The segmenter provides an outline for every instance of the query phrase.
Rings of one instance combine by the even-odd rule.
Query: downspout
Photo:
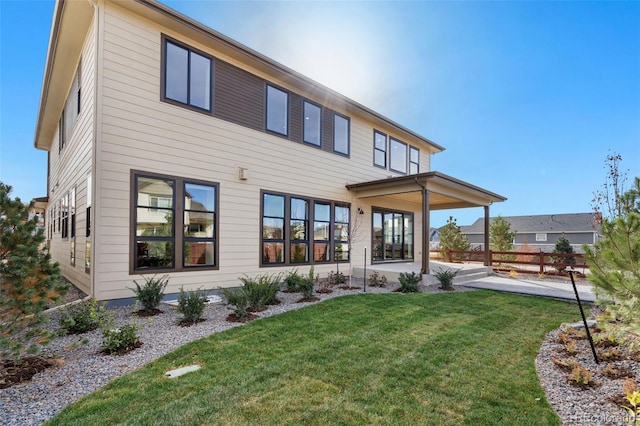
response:
[[[418,181],[417,177],[414,177],[416,184],[420,186],[422,190],[421,192],[422,196],[422,218],[423,232],[422,238],[421,275],[429,274],[429,233],[430,229],[429,212],[429,194],[426,186]]]
[[[94,33],[95,41],[94,76],[93,129],[93,138],[91,162],[91,182],[92,200],[93,208],[91,209],[90,216],[87,220],[90,220],[91,228],[91,233],[89,238],[90,244],[90,274],[91,296],[95,298],[96,292],[95,284],[96,254],[96,246],[95,242],[96,228],[96,211],[98,210],[99,198],[96,190],[98,179],[96,175],[97,167],[97,162],[96,158],[97,150],[98,126],[98,113],[99,61],[100,47],[99,37],[100,39],[99,11],[98,0],[88,0],[94,10]]]

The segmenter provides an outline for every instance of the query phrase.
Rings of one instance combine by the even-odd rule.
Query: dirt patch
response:
[[[146,311],[143,309],[141,309],[134,313],[136,316],[141,317],[151,317],[165,312],[161,310],[156,308],[151,311]]]
[[[0,389],[7,388],[19,383],[30,380],[34,375],[51,367],[58,365],[59,363],[52,359],[35,356],[23,357],[20,362],[16,363],[12,360],[3,360],[0,369]]]
[[[234,314],[229,314],[226,319],[227,321],[232,322],[246,323],[259,318],[259,316],[255,314],[251,313],[250,313],[245,317],[239,317]]]
[[[106,349],[100,351],[101,354],[106,355],[112,355],[121,356],[126,354],[142,346],[144,344],[143,343],[139,341],[135,343],[119,349],[115,351],[110,351]]]
[[[306,298],[298,300],[296,303],[303,303],[316,302],[321,300],[320,298],[316,297],[312,297],[310,298]]]
[[[181,320],[178,324],[179,326],[184,327],[189,327],[200,323],[205,321],[205,319],[203,318],[199,318],[199,319],[191,321],[192,320]]]

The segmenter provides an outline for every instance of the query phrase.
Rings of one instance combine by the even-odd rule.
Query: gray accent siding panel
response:
[[[215,60],[214,99],[214,116],[241,125],[264,132],[264,80],[221,60]]]
[[[333,152],[333,117],[335,113],[334,111],[328,108],[323,108],[322,113],[322,132],[321,136],[322,140],[322,150],[329,152]]]
[[[289,120],[289,133],[290,139],[296,142],[302,142],[302,123],[303,119],[302,104],[302,98],[300,95],[289,92],[289,109],[290,113]]]

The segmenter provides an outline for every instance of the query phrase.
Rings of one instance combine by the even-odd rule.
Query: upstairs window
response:
[[[77,67],[71,87],[64,105],[62,113],[59,120],[59,152],[61,152],[71,136],[71,134],[81,110],[81,81],[80,77],[81,71],[81,61]]]
[[[304,142],[314,145],[319,146],[321,145],[321,108],[314,104],[304,100],[303,114]]]
[[[334,114],[334,118],[333,122],[334,128],[333,142],[333,146],[334,152],[346,155],[349,155],[349,118],[336,114]]]
[[[418,149],[414,147],[410,147],[409,164],[409,173],[411,174],[415,174],[419,173],[419,161],[420,153],[419,149]]]
[[[212,87],[212,59],[205,55],[192,49],[168,40],[164,40],[163,77],[163,98],[178,103],[206,111],[211,111]]]
[[[407,144],[399,141],[393,138],[390,138],[390,169],[403,174],[407,174]]]
[[[386,161],[387,145],[387,138],[386,134],[374,130],[374,165],[386,169],[387,165]]]
[[[288,135],[288,93],[273,86],[267,84],[266,103],[266,130],[274,132],[286,136]]]

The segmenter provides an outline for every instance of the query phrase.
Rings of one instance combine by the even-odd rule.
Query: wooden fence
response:
[[[570,266],[574,268],[588,268],[584,260],[584,254],[574,253],[569,254],[565,253],[527,252],[521,252],[511,251],[507,252],[499,251],[489,251],[489,266],[494,266],[498,267],[506,265],[534,265],[539,267],[539,273],[544,273],[547,266],[557,269],[563,269]],[[485,262],[485,252],[480,250],[466,251],[442,250],[431,250],[430,253],[439,253],[438,258],[448,262]],[[576,263],[566,263],[561,261],[565,258],[573,258]]]

